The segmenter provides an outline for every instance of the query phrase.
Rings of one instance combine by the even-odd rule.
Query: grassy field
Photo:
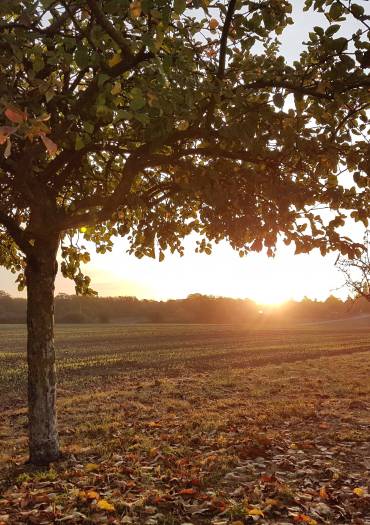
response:
[[[125,523],[154,525],[278,523],[282,524],[309,523],[370,524],[368,487],[370,463],[369,401],[370,387],[370,330],[337,325],[287,330],[251,330],[238,326],[194,325],[101,325],[59,326],[57,330],[60,438],[65,458],[48,470],[34,470],[24,465],[27,449],[25,328],[17,326],[0,326],[0,491],[0,523]]]

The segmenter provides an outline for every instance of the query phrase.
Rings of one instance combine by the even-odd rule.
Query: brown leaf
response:
[[[179,491],[180,496],[181,495],[188,495],[192,496],[196,494],[197,492],[198,491],[194,488],[186,488]]]
[[[4,153],[4,157],[7,159],[11,154],[11,142],[9,137],[8,136],[6,143],[6,147]]]
[[[49,138],[44,135],[41,135],[41,139],[43,142],[50,156],[54,156],[57,152],[58,150],[58,146]]]
[[[1,126],[0,129],[0,145],[5,144],[5,143],[10,135],[14,133],[17,129],[16,127],[6,126]]]
[[[4,112],[6,116],[11,122],[16,123],[21,123],[27,120],[27,114],[21,110],[13,106],[9,106]]]

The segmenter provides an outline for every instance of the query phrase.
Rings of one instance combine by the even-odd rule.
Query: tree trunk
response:
[[[35,255],[27,260],[26,279],[28,299],[27,308],[27,323],[28,337],[27,346],[28,368],[28,393],[30,462],[39,465],[46,465],[58,459],[59,455],[56,409],[56,373],[54,339],[54,297],[55,279],[57,271],[57,254],[59,239],[55,238],[35,242]]]

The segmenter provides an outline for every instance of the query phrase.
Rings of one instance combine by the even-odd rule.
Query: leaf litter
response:
[[[280,367],[267,365],[258,369],[237,369],[221,375],[216,371],[190,372],[177,378],[160,371],[151,378],[138,372],[108,379],[88,395],[75,388],[66,389],[60,401],[61,437],[64,454],[63,460],[43,470],[24,466],[26,439],[15,440],[15,436],[24,436],[24,409],[10,410],[0,417],[0,432],[9,421],[13,421],[13,453],[9,449],[0,492],[0,525],[65,523],[70,524],[207,525],[289,524],[370,525],[369,481],[370,477],[369,387],[366,377],[357,374],[370,365],[370,354],[363,353],[356,357],[322,358],[316,368],[313,363],[301,362]],[[355,389],[348,379],[356,375],[364,380],[358,380]],[[319,370],[325,370],[325,381],[318,376]]]

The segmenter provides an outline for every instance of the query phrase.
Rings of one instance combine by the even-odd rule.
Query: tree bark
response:
[[[56,373],[54,339],[54,299],[55,279],[57,271],[57,253],[59,242],[59,237],[35,242],[35,256],[27,259],[26,274],[27,293],[28,297],[27,308],[27,324],[28,336],[27,347],[28,369],[28,399],[29,421],[29,440],[30,462],[39,465],[46,465],[59,458],[59,449],[56,408]]]

